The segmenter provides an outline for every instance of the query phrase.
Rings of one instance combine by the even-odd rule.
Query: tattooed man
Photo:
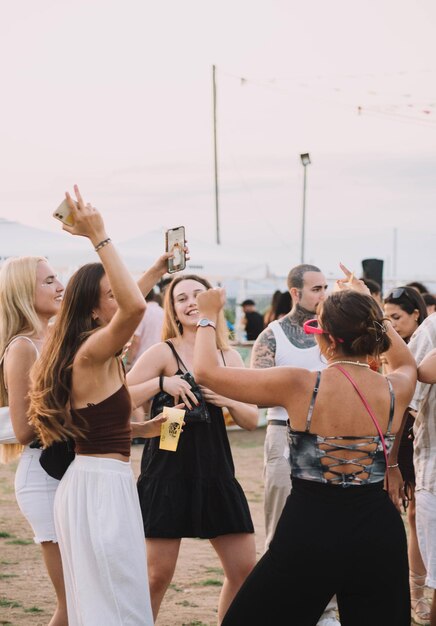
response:
[[[283,318],[270,324],[259,336],[253,348],[251,366],[255,368],[265,368],[282,365],[299,367],[311,370],[319,370],[325,367],[314,335],[305,335],[303,328],[304,322],[315,317],[318,303],[324,300],[327,287],[325,277],[317,266],[302,264],[291,269],[288,276],[288,287],[293,303],[292,310]],[[287,426],[288,415],[285,409],[281,407],[268,408],[264,456],[264,470],[265,492],[264,506],[266,535],[266,547],[269,546],[291,488],[289,457],[289,450],[287,442]],[[317,626],[331,626],[340,625],[335,616],[336,602],[330,602]]]

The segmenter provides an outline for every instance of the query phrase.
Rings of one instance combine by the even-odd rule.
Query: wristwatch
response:
[[[205,327],[210,326],[216,330],[216,324],[207,318],[201,318],[197,323],[197,327]]]

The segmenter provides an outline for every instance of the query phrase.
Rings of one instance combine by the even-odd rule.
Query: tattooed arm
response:
[[[260,369],[267,368],[275,366],[275,361],[276,341],[272,330],[268,327],[259,335],[253,347],[251,358],[251,368]]]
[[[314,317],[314,313],[305,309],[297,304],[288,315],[281,319],[279,323],[286,337],[295,347],[304,349],[313,347],[316,343],[314,336],[306,334],[303,329],[303,322]],[[268,327],[258,336],[253,348],[251,360],[251,368],[260,369],[272,367],[276,365],[275,361],[276,355],[276,341],[272,328]],[[288,363],[292,366],[296,363]]]

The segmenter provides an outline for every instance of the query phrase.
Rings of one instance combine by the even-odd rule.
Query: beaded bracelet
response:
[[[106,238],[108,239],[103,240],[95,246],[95,251],[97,252],[101,249],[107,245],[111,242],[111,238]]]
[[[399,467],[399,463],[395,463],[397,464],[389,465],[388,464],[388,469],[392,469],[397,468]]]

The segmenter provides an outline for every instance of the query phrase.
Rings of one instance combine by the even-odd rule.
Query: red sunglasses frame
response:
[[[315,334],[319,335],[324,334],[331,335],[327,331],[323,330],[318,324],[317,318],[313,318],[306,321],[303,325],[303,329],[306,334]],[[343,339],[334,337],[337,342],[342,343],[345,341]],[[313,325],[316,324],[316,326]]]

